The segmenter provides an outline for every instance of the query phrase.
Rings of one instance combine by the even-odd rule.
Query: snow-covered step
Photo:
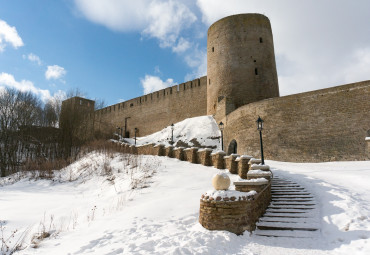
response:
[[[279,205],[283,206],[287,206],[288,209],[289,207],[290,206],[313,206],[317,205],[315,203],[305,202],[273,202],[272,201],[271,206],[275,206]]]
[[[294,209],[307,210],[311,210],[316,208],[312,206],[298,205],[270,205],[269,208],[272,209]]]
[[[312,224],[310,223],[317,224],[318,226],[318,221],[320,220],[313,218],[293,218],[275,217],[263,217],[259,219],[259,222],[286,222],[291,223],[289,222],[296,223],[307,223]]]
[[[272,200],[264,215],[259,220],[256,225],[257,228],[254,233],[260,236],[287,237],[313,237],[313,234],[308,232],[319,232],[320,226],[318,218],[317,207],[314,198],[310,192],[300,185],[295,182],[288,180],[274,177],[272,181],[271,194]]]
[[[299,223],[293,222],[259,222],[255,225],[257,225],[258,229],[263,230],[292,230],[311,231],[317,231],[319,226],[317,225],[319,224],[313,224],[303,223],[297,222]]]
[[[304,231],[294,230],[296,231],[289,230],[291,231],[285,230],[256,230],[254,233],[254,234],[259,236],[274,237],[279,237],[298,238],[312,238],[317,237],[318,233],[317,232],[319,231]]]

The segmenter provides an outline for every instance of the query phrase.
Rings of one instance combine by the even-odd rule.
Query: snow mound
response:
[[[214,149],[220,149],[220,131],[216,122],[212,116],[201,116],[199,117],[189,118],[177,123],[174,123],[173,140],[174,138],[174,146],[179,147],[206,147]],[[137,145],[141,145],[153,143],[158,144],[163,144],[167,146],[171,145],[172,134],[171,125],[162,130],[147,136],[143,137],[137,137]],[[132,144],[134,143],[134,139],[124,139],[128,142]]]

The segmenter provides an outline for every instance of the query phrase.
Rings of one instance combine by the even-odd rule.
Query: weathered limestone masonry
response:
[[[272,29],[268,18],[260,14],[240,14],[223,18],[211,25],[208,31],[207,50],[207,76],[146,95],[96,111],[93,115],[94,130],[113,135],[117,127],[127,131],[126,136],[133,137],[135,126],[138,130],[137,136],[145,136],[187,118],[205,115],[213,115],[217,122],[223,121],[224,125],[224,142],[227,154],[236,154],[259,155],[259,138],[254,124],[259,115],[265,122],[263,133],[265,157],[274,160],[304,162],[314,162],[340,160],[370,160],[368,142],[364,138],[370,135],[370,81],[366,81],[294,95],[279,97],[279,91],[274,51]],[[211,157],[221,159],[222,161],[212,161],[219,166],[226,164],[218,154]],[[174,151],[174,156],[179,157],[188,156],[182,151]]]
[[[209,230],[226,230],[234,233],[238,235],[243,234],[244,231],[251,231],[255,230],[258,219],[262,216],[270,202],[271,198],[271,186],[269,183],[263,190],[256,195],[246,196],[239,197],[233,201],[228,199],[219,200],[211,199],[204,197],[200,200],[200,208],[199,223],[205,228]]]
[[[133,137],[135,127],[138,129],[137,136],[144,136],[160,130],[172,124],[183,120],[187,118],[206,115],[206,76],[201,78],[174,86],[133,99],[95,111],[95,118],[94,125],[95,131],[100,131],[104,133],[114,133],[117,126],[124,130],[126,124],[126,131],[129,132],[129,137]]]
[[[263,140],[265,158],[282,161],[313,162],[340,160],[370,160],[370,155],[366,153],[366,143],[365,138],[370,127],[370,81],[356,83],[294,95],[264,100],[246,105],[239,108],[224,118],[225,127],[224,134],[224,144],[230,144],[232,140],[236,140],[239,154],[259,155],[260,148],[259,139],[259,134],[256,130],[256,116],[261,116],[264,120]]]

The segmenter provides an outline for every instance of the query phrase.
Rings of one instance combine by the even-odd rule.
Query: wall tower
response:
[[[260,100],[279,96],[279,92],[272,33],[270,22],[266,16],[259,14],[240,14],[223,18],[211,25],[208,31],[207,50],[207,114],[214,115],[222,103],[225,108],[222,114],[227,114],[239,107]]]

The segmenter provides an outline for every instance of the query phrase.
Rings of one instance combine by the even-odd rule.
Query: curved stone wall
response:
[[[279,96],[278,84],[271,26],[269,20],[266,16],[259,14],[240,14],[227,17],[220,20],[211,25],[208,31],[207,52],[207,115],[216,114],[218,102],[225,98],[231,98],[234,109],[246,104],[268,98]]]

